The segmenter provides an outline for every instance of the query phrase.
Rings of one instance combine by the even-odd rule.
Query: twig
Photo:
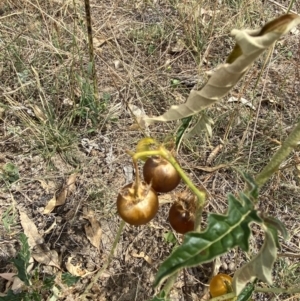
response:
[[[98,101],[98,91],[97,82],[95,65],[95,61],[93,47],[93,38],[91,17],[90,2],[89,0],[84,0],[85,4],[86,20],[87,29],[88,35],[89,57],[90,62],[92,65],[92,78],[93,82],[94,92],[95,101]]]

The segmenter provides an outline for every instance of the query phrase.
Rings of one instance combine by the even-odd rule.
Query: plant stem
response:
[[[84,0],[85,4],[86,21],[88,36],[89,56],[90,63],[92,64],[92,76],[94,92],[94,96],[97,103],[98,101],[98,90],[96,73],[95,64],[95,60],[93,48],[93,39],[92,26],[91,15],[90,4],[90,0]]]
[[[160,146],[158,150],[153,150],[149,151],[139,152],[134,155],[133,156],[133,160],[136,160],[142,157],[151,156],[157,155],[162,157],[172,164],[173,168],[174,167],[181,177],[186,184],[193,192],[198,198],[199,206],[203,207],[205,203],[206,195],[203,191],[198,190],[197,188],[189,178],[173,156],[172,156],[170,152],[166,150],[163,146]]]
[[[200,206],[200,202],[198,197],[198,203],[196,208],[195,217],[194,227],[194,231],[199,232],[201,232],[201,228],[202,214],[202,210],[203,206]]]
[[[169,277],[164,286],[162,290],[161,288],[161,292],[163,291],[165,292],[165,296],[169,296],[168,295],[173,287],[174,284],[178,276],[179,272],[180,271],[178,271],[173,274],[173,275]]]
[[[294,5],[295,0],[290,0],[289,6],[288,7],[286,13],[290,13],[288,12],[292,9],[293,3]]]
[[[256,182],[259,187],[263,186],[272,175],[274,173],[277,171],[281,163],[289,156],[292,151],[297,145],[300,140],[300,122],[299,122],[282,145],[274,155],[270,161],[265,167],[256,177]]]
[[[138,197],[138,193],[140,184],[140,178],[139,171],[138,167],[137,160],[133,158],[133,163],[136,175],[134,185],[133,184],[134,188],[134,195],[136,199]]]
[[[258,287],[254,289],[256,290],[254,291],[258,292],[271,293],[279,294],[283,293],[292,294],[300,293],[300,288],[290,288],[286,289],[282,288],[262,288]]]
[[[91,281],[87,287],[86,288],[84,292],[79,298],[81,300],[86,300],[86,297],[94,284],[95,284],[101,275],[107,268],[110,264],[113,258],[116,247],[120,239],[125,223],[123,220],[121,220],[116,236],[111,249],[108,257],[106,262],[103,266],[91,280]]]

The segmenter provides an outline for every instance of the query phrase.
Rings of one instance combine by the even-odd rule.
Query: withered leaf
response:
[[[55,194],[52,199],[48,202],[45,208],[43,213],[46,214],[48,214],[52,212],[55,207],[63,205],[65,203],[67,196],[71,195],[75,191],[76,187],[75,184],[77,175],[79,174],[75,173],[73,174],[71,174],[62,190],[58,195],[56,198]]]
[[[85,225],[85,230],[87,237],[93,246],[95,246],[99,251],[101,239],[102,235],[102,231],[100,223],[99,223],[95,217],[94,213],[92,210],[88,210],[90,211],[85,212],[83,217],[89,220],[90,224],[91,225]]]
[[[58,253],[54,250],[51,250],[45,247],[43,249],[41,245],[38,245],[38,247],[37,245],[32,253],[32,257],[38,262],[47,265],[56,267],[59,269],[60,269]]]
[[[31,248],[35,247],[38,244],[40,244],[44,242],[43,238],[39,233],[37,228],[32,220],[28,217],[26,213],[20,210],[19,212],[20,214],[20,221],[24,231],[24,233],[28,238],[28,243],[30,247]]]
[[[173,106],[161,116],[151,118],[145,117],[140,122],[141,127],[143,123],[150,124],[158,121],[163,122],[181,119],[190,116],[197,114],[204,109],[212,105],[223,98],[237,83],[245,74],[252,64],[258,57],[284,34],[300,23],[300,16],[293,14],[286,14],[268,23],[260,29],[254,30],[240,30],[234,29],[231,33],[235,38],[236,42],[236,46],[228,58],[226,64],[220,65],[211,75],[208,81],[200,91],[192,90],[186,102],[178,106]]]
[[[91,274],[88,271],[80,268],[80,265],[76,265],[76,266],[71,263],[71,261],[73,258],[74,257],[70,256],[67,261],[66,263],[66,267],[69,273],[70,273],[75,276],[79,276],[82,277],[88,275],[86,274]]]

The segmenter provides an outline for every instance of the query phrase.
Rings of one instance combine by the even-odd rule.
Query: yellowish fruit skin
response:
[[[123,187],[117,198],[117,210],[121,218],[126,222],[132,225],[137,226],[143,225],[147,223],[154,218],[158,210],[159,205],[158,198],[156,192],[145,183],[141,181],[136,197],[134,191],[134,183],[131,183]]]
[[[232,282],[232,277],[226,274],[219,274],[215,276],[214,276],[211,281],[210,284],[210,293],[212,297],[217,297],[231,292],[228,288],[231,286]],[[227,282],[227,286],[226,284]]]

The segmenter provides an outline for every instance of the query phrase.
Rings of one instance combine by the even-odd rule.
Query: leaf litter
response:
[[[102,230],[99,221],[96,219],[95,214],[92,210],[85,210],[83,213],[83,218],[87,219],[89,222],[89,224],[85,225],[84,228],[88,239],[94,247],[95,247],[99,250],[100,249],[100,245],[102,234]]]

